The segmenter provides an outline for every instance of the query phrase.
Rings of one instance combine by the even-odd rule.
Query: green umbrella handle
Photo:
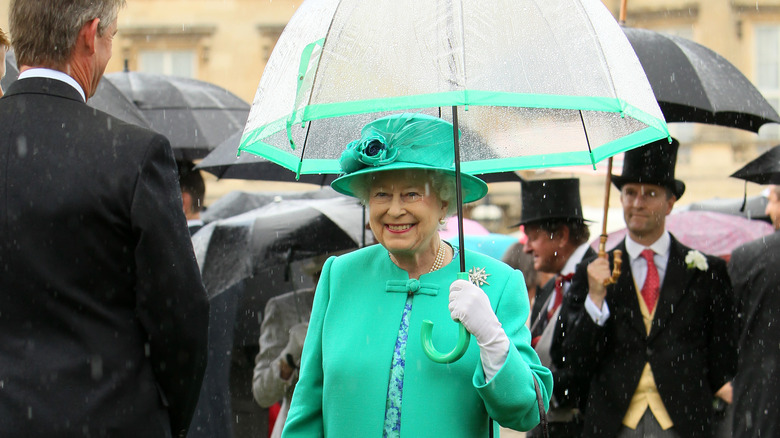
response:
[[[459,324],[459,335],[457,343],[453,350],[447,353],[441,353],[433,346],[432,337],[433,323],[429,320],[422,321],[421,334],[422,347],[427,357],[434,362],[447,364],[452,363],[460,359],[465,353],[468,347],[470,339],[470,334],[462,324]],[[468,274],[464,272],[460,272],[457,279],[468,279]]]
[[[460,359],[465,353],[468,347],[470,339],[470,334],[462,324],[459,324],[459,336],[458,341],[454,349],[448,353],[440,353],[433,345],[431,337],[432,336],[433,324],[429,319],[422,322],[421,337],[423,349],[428,358],[435,362],[446,364],[454,362]]]

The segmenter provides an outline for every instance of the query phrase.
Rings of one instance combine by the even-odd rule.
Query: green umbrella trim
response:
[[[665,137],[652,128],[645,128],[601,147],[595,150],[592,154],[587,151],[580,151],[530,156],[514,157],[466,162],[461,163],[462,171],[472,174],[488,173],[576,165],[590,165],[614,155],[657,140]],[[338,174],[342,173],[337,159],[307,159],[301,162],[298,156],[292,154],[258,140],[249,145],[245,138],[238,150],[262,156],[277,164],[300,174]]]

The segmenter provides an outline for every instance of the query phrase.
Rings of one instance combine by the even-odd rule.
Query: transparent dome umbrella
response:
[[[495,0],[366,2],[358,0],[306,0],[289,22],[276,45],[260,81],[239,149],[260,155],[298,173],[340,173],[338,159],[346,144],[360,136],[360,128],[369,121],[400,111],[420,112],[448,119],[465,134],[454,140],[455,156],[454,169],[475,174],[577,164],[592,164],[617,153],[669,136],[667,127],[638,59],[614,18],[599,0]],[[435,352],[436,360],[451,361],[457,354],[442,356]],[[461,271],[465,270],[464,251],[460,252]]]

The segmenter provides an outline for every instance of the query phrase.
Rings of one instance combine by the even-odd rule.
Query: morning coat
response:
[[[173,155],[167,139],[158,134],[120,120],[87,106],[75,88],[57,79],[28,78],[15,81],[0,102],[0,435],[4,437],[166,437],[186,432],[195,408],[206,363],[208,304],[186,225]]]
[[[596,324],[585,310],[584,303],[588,293],[587,265],[592,260],[584,261],[578,267],[562,307],[558,329],[563,331],[555,336],[557,359],[570,361],[570,366],[582,368],[590,378],[583,437],[613,437],[618,433],[646,362],[650,364],[659,393],[680,437],[712,437],[713,404],[714,393],[733,378],[736,367],[736,323],[734,299],[724,259],[706,255],[708,270],[686,267],[685,257],[691,250],[671,236],[669,259],[649,336],[644,325],[629,259],[624,240],[616,249],[622,250],[622,270],[616,284],[608,286],[606,300],[611,314],[603,327]],[[613,250],[608,253],[611,266],[614,254]]]

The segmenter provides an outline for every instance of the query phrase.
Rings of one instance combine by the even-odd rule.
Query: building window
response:
[[[780,108],[780,25],[760,25],[755,27],[755,62],[755,85],[767,100],[776,110]],[[780,139],[780,131],[776,124],[765,124],[759,132],[759,138],[768,139]]]
[[[139,70],[148,73],[170,75],[191,78],[197,77],[196,66],[196,56],[194,50],[143,50],[139,52]]]

